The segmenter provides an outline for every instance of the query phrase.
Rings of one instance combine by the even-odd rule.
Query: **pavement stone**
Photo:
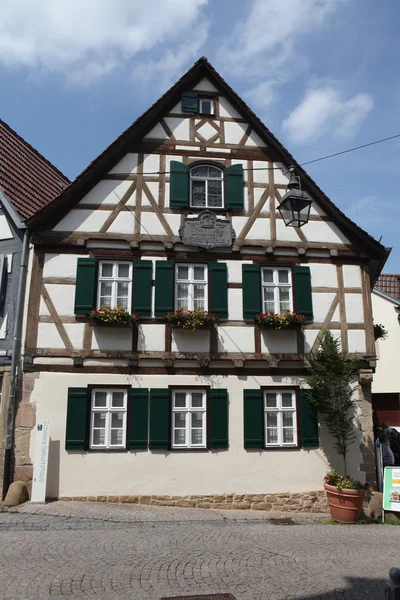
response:
[[[0,510],[0,600],[59,600],[63,599],[112,600],[159,600],[164,596],[173,596],[230,592],[238,600],[332,600],[385,599],[384,589],[389,568],[396,565],[399,528],[387,525],[365,525],[343,526],[318,523],[318,516],[262,514],[258,511],[208,510],[82,502],[56,502],[43,505],[26,504],[11,510]],[[299,524],[293,526],[273,525],[269,520],[280,516],[294,518]]]

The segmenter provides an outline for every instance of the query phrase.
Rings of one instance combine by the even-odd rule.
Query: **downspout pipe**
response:
[[[20,273],[16,303],[16,311],[14,325],[10,379],[10,389],[8,405],[6,436],[4,469],[3,488],[3,500],[5,497],[9,486],[12,481],[12,466],[15,425],[15,408],[18,385],[19,369],[22,343],[21,342],[25,295],[28,267],[30,233],[28,229],[25,229],[23,240],[20,268]]]

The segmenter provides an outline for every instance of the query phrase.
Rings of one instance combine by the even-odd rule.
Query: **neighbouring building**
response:
[[[372,293],[372,302],[373,316],[375,325],[383,325],[388,337],[376,341],[377,364],[372,387],[372,400],[376,427],[383,423],[390,426],[394,426],[400,429],[400,372],[398,366],[398,361],[400,349],[400,274],[383,274],[378,277]]]
[[[388,251],[339,211],[281,144],[203,57],[169,90],[78,176],[60,196],[39,212],[32,223],[34,251],[31,263],[24,364],[24,401],[36,411],[36,420],[50,419],[51,438],[47,497],[78,498],[184,505],[322,510],[323,505],[322,479],[330,464],[338,464],[332,442],[317,422],[304,394],[309,356],[317,351],[325,329],[331,330],[346,351],[359,357],[360,373],[354,388],[358,404],[359,437],[351,450],[351,474],[368,481],[375,479],[372,434],[371,386],[375,357],[370,288],[386,260]],[[287,189],[292,165],[305,191],[313,201],[307,225],[287,228],[277,208]],[[179,308],[208,311],[219,317],[216,326],[191,330],[171,326],[165,317]],[[94,321],[87,314],[102,306],[121,306],[139,315],[139,326],[114,328]],[[304,328],[280,330],[259,327],[254,320],[262,312],[284,313],[288,310],[305,315]],[[29,456],[33,461],[34,429],[32,422]]]
[[[3,475],[6,426],[14,328],[16,313],[16,301],[20,276],[20,266],[23,236],[26,230],[26,221],[32,217],[37,210],[56,197],[70,181],[4,122],[0,119],[0,491],[3,484]],[[25,434],[23,429],[17,435],[18,448]],[[18,479],[22,476],[17,467],[15,474]],[[27,411],[32,411],[29,405]]]

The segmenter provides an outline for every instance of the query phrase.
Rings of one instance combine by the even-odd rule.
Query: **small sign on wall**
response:
[[[33,480],[32,487],[31,502],[45,502],[47,478],[50,435],[50,420],[45,420],[37,423],[36,428],[35,457],[34,461]]]
[[[384,470],[383,493],[383,511],[389,511],[400,512],[400,467],[385,467]]]

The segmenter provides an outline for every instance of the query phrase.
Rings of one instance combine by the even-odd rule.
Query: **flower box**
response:
[[[287,330],[300,329],[304,324],[306,318],[302,315],[289,310],[284,313],[275,313],[271,312],[267,313],[261,313],[256,316],[255,320],[259,327],[276,330]]]
[[[212,327],[219,318],[214,314],[201,310],[197,310],[189,311],[191,310],[178,309],[177,311],[171,312],[164,316],[164,320],[172,327],[188,330],[204,329]]]
[[[102,307],[101,308],[92,310],[88,315],[89,321],[93,326],[106,327],[114,327],[131,328],[139,323],[139,319],[138,315],[130,313],[119,307],[112,308]]]

